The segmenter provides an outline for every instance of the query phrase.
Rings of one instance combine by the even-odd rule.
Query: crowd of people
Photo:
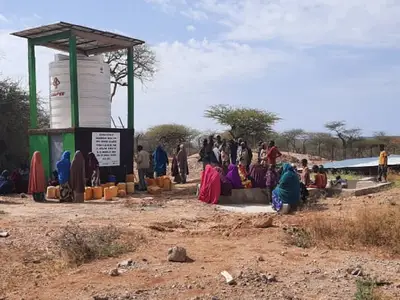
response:
[[[328,175],[322,166],[314,165],[310,170],[307,159],[301,160],[301,173],[294,164],[283,163],[278,168],[277,161],[282,155],[273,141],[266,142],[259,142],[258,147],[257,159],[253,160],[253,151],[243,139],[225,141],[219,135],[204,139],[199,154],[199,160],[203,167],[199,199],[209,203],[217,203],[220,195],[231,195],[233,189],[254,188],[261,188],[266,190],[266,203],[271,203],[274,208],[279,211],[284,204],[288,204],[291,209],[295,209],[301,200],[305,201],[308,195],[308,188],[324,189],[328,184]],[[89,153],[85,159],[81,151],[76,151],[72,162],[70,151],[65,151],[57,163],[51,179],[46,183],[41,153],[37,151],[32,156],[30,168],[25,164],[10,174],[8,170],[3,170],[0,176],[0,195],[15,193],[28,193],[33,195],[33,199],[38,202],[45,201],[46,186],[60,186],[60,202],[83,202],[85,186],[100,186],[100,170],[99,163],[94,153]],[[135,158],[139,178],[138,190],[143,191],[147,190],[146,183],[146,178],[166,176],[169,163],[168,154],[161,143],[151,155],[140,145],[137,146],[137,154]],[[183,144],[179,144],[173,154],[170,171],[175,183],[186,183],[189,174],[188,155]],[[381,144],[381,153],[379,161],[379,176],[386,180],[387,159],[388,155]],[[345,187],[347,183],[338,176],[331,184]],[[313,172],[314,178],[310,179]]]
[[[5,170],[1,173],[0,180],[0,195],[5,195],[13,193],[27,193],[32,195],[34,201],[39,202],[46,202],[46,190],[48,186],[60,186],[60,202],[84,202],[84,192],[86,186],[100,186],[100,177],[99,164],[96,157],[93,153],[89,153],[86,160],[80,150],[76,152],[71,162],[71,156],[69,151],[65,151],[62,155],[60,159],[56,164],[56,170],[53,171],[52,176],[49,181],[46,181],[45,171],[43,165],[42,157],[40,151],[33,152],[30,167],[23,165],[9,176],[9,172]]]
[[[203,171],[199,194],[199,199],[205,202],[217,204],[220,195],[230,196],[233,189],[254,188],[261,188],[266,190],[266,197],[265,202],[272,204],[273,208],[279,212],[285,203],[291,208],[295,210],[301,200],[305,201],[308,195],[308,188],[317,188],[322,189],[326,187],[328,180],[326,172],[322,166],[315,166],[310,170],[306,159],[301,160],[302,172],[298,172],[297,167],[293,164],[286,163],[282,164],[277,169],[277,159],[283,155],[272,140],[268,143],[260,142],[257,155],[257,160],[253,160],[252,150],[243,139],[226,141],[217,136],[215,142],[213,136],[211,136],[203,141],[203,146],[200,151],[200,160],[203,164]],[[311,172],[315,173],[314,180],[311,179]]]

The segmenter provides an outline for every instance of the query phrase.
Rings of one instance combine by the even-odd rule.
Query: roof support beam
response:
[[[129,47],[127,50],[127,72],[128,94],[128,103],[127,107],[128,111],[127,121],[128,125],[127,128],[130,129],[134,129],[134,70],[133,51],[133,47]]]
[[[70,76],[70,80],[71,114],[71,127],[75,128],[79,128],[79,103],[78,80],[78,72],[77,61],[76,36],[72,34],[69,40],[69,60]]]
[[[35,50],[35,46],[29,39],[28,41],[28,61],[29,83],[29,95],[30,117],[30,129],[36,129],[37,127],[37,105],[36,82],[36,69]]]
[[[113,52],[114,51],[126,49],[128,47],[120,46],[113,45],[111,46],[101,47],[90,50],[85,51],[87,55],[95,55],[103,53]]]
[[[69,41],[68,44],[65,46],[59,45],[52,43],[48,43],[41,45],[55,50],[57,50],[65,52],[69,52]],[[76,49],[76,52],[83,55],[87,56],[87,53],[85,51],[78,49]]]
[[[89,32],[85,32],[77,30],[72,30],[73,33],[77,36],[86,39],[96,40],[97,41],[104,44],[118,45],[125,48],[130,47],[132,46],[132,42],[128,41],[123,41],[119,39],[118,40],[114,38],[105,36],[103,35]]]
[[[45,44],[58,40],[69,39],[71,35],[71,31],[70,30],[66,30],[68,31],[65,31],[49,35],[39,37],[30,39],[31,43],[35,45],[41,45]]]

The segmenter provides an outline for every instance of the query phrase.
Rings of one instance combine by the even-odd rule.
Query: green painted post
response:
[[[28,40],[28,62],[29,84],[29,94],[30,116],[30,128],[32,129],[36,129],[37,127],[37,104],[36,81],[36,73],[35,50],[35,44],[30,40]]]
[[[77,128],[79,127],[79,108],[78,81],[77,60],[76,37],[73,33],[69,38],[69,57],[70,79],[71,105],[71,126]]]
[[[133,58],[133,47],[129,47],[127,53],[127,72],[128,94],[128,129],[134,129],[134,74],[133,63],[134,65]]]

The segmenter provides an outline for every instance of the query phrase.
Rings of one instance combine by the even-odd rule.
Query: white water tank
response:
[[[104,63],[101,56],[95,56],[89,57],[78,55],[77,63],[78,67],[79,123],[80,127],[111,128],[111,102],[110,79],[110,68],[108,64]],[[50,118],[51,122],[50,126],[55,129],[71,127],[71,110],[69,60],[69,56],[56,53],[54,61],[49,64],[50,87]]]

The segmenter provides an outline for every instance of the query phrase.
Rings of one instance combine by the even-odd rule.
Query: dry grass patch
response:
[[[97,228],[84,228],[75,224],[64,227],[60,235],[54,240],[59,250],[60,256],[70,264],[75,265],[80,265],[97,259],[109,257],[114,257],[129,251],[133,250],[133,244],[123,242],[121,238],[122,234],[120,230],[113,226],[109,226]],[[133,238],[135,241],[139,241],[143,239],[140,235]]]
[[[289,243],[303,247],[308,247],[317,244],[323,244],[331,248],[335,248],[346,249],[359,246],[366,247],[374,247],[383,248],[393,254],[400,254],[400,207],[391,205],[373,209],[361,208],[355,212],[353,216],[341,217],[332,217],[324,215],[314,216],[305,220],[300,228],[288,230],[288,236]]]

